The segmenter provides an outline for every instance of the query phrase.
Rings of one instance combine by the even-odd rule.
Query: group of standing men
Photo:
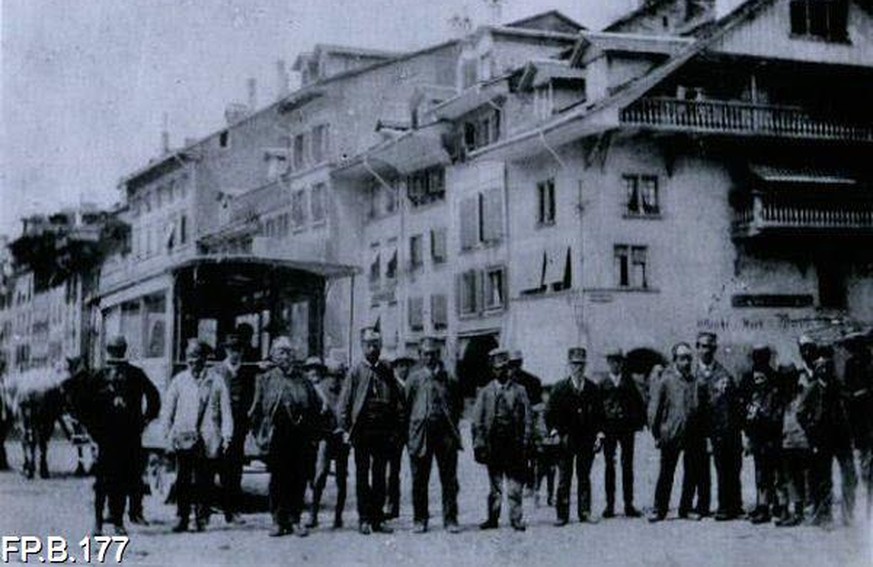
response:
[[[634,504],[634,449],[636,433],[648,424],[662,456],[651,522],[666,518],[675,469],[681,455],[685,471],[679,508],[680,518],[697,519],[710,515],[710,466],[714,462],[718,486],[717,521],[743,517],[740,477],[744,448],[754,455],[758,497],[751,521],[762,522],[776,516],[780,525],[797,525],[809,504],[817,524],[830,521],[830,466],[835,458],[843,471],[843,514],[850,520],[856,479],[851,443],[860,450],[870,509],[870,486],[873,482],[873,388],[869,350],[862,342],[853,343],[842,388],[836,383],[832,353],[802,337],[799,350],[805,365],[799,369],[772,369],[767,347],[754,348],[751,371],[736,380],[716,359],[717,335],[703,332],[698,336],[696,361],[690,345],[681,342],[672,348],[673,363],[660,376],[650,376],[648,413],[643,393],[625,369],[621,350],[607,352],[608,375],[597,383],[586,376],[587,352],[581,346],[568,349],[568,376],[544,392],[539,379],[521,370],[519,356],[500,348],[490,352],[490,377],[478,393],[471,417],[474,460],[487,468],[490,488],[483,530],[498,527],[505,483],[512,528],[523,531],[522,486],[538,485],[542,472],[557,464],[556,526],[569,523],[571,477],[577,478],[577,516],[581,522],[592,521],[590,472],[596,453],[604,450],[606,503],[602,518],[615,516],[616,455],[620,447],[624,516],[641,517]],[[360,534],[391,533],[387,520],[397,516],[399,456],[406,446],[412,475],[414,533],[428,531],[428,485],[435,460],[442,489],[443,526],[450,534],[459,532],[457,470],[463,397],[457,379],[444,368],[437,339],[422,339],[419,362],[398,359],[393,367],[381,359],[381,336],[375,328],[361,331],[362,359],[346,374],[344,367],[327,367],[317,358],[301,360],[288,337],[278,337],[271,343],[269,368],[258,367],[249,351],[251,332],[243,327],[225,341],[226,358],[218,365],[206,368],[206,344],[191,340],[186,350],[187,368],[171,379],[162,410],[162,428],[176,457],[178,518],[174,531],[187,531],[192,507],[198,532],[208,522],[215,475],[220,474],[226,521],[238,524],[245,437],[250,430],[270,471],[269,497],[275,537],[290,533],[304,536],[318,524],[318,512],[332,463],[336,474],[337,498],[333,527],[342,527],[348,456],[353,447]],[[92,376],[92,421],[87,424],[100,449],[95,486],[97,529],[102,530],[103,497],[109,496],[111,521],[123,532],[124,499],[138,487],[142,461],[139,434],[161,405],[156,390],[141,371],[123,361],[122,339],[109,342],[110,363]],[[307,486],[313,490],[309,522],[302,521]],[[132,507],[132,514],[141,517],[141,508]]]

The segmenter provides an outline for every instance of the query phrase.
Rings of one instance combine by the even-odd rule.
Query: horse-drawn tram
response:
[[[325,302],[332,284],[341,279],[354,277],[357,268],[333,264],[243,255],[206,255],[193,257],[166,268],[163,272],[136,282],[122,282],[93,299],[92,324],[95,332],[89,360],[93,369],[102,365],[105,357],[104,347],[108,338],[120,334],[127,339],[129,361],[143,369],[161,392],[165,392],[173,375],[183,369],[186,343],[191,338],[199,339],[214,348],[209,364],[221,360],[221,343],[242,324],[247,324],[253,331],[246,364],[259,364],[267,358],[271,338],[281,335],[288,336],[302,356],[322,355],[324,350],[324,322]],[[153,422],[143,434],[143,446],[156,456],[163,454],[165,447],[158,422]]]

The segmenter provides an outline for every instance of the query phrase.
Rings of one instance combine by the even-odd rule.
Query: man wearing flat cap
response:
[[[561,437],[562,454],[559,460],[559,478],[556,509],[557,515],[556,526],[564,526],[569,522],[570,494],[574,465],[577,479],[577,514],[580,522],[590,522],[591,499],[590,470],[595,456],[603,442],[605,421],[602,396],[599,387],[585,375],[587,352],[582,346],[568,349],[569,376],[554,385],[545,414],[546,423],[550,430]]]
[[[715,519],[720,521],[736,519],[744,514],[740,478],[742,466],[743,449],[742,445],[743,403],[738,382],[715,357],[717,349],[717,334],[710,332],[700,332],[697,338],[697,362],[695,366],[695,378],[703,385],[708,406],[708,435],[712,448],[712,460],[715,466],[718,486],[718,504]],[[702,471],[702,485],[698,510],[704,515],[709,513],[709,501],[711,489],[711,476],[708,455],[707,462]]]
[[[446,371],[440,357],[440,345],[434,338],[426,337],[421,342],[421,365],[408,379],[405,390],[407,414],[408,448],[412,472],[415,533],[424,533],[428,527],[428,487],[433,461],[436,460],[442,491],[443,526],[451,533],[459,533],[457,497],[458,491],[457,468],[457,454],[461,447],[461,438],[458,427],[463,404],[459,384],[455,377]]]
[[[606,358],[609,371],[600,383],[601,394],[603,399],[605,440],[604,445],[606,507],[603,513],[603,518],[612,518],[615,514],[615,486],[616,482],[615,459],[617,448],[621,446],[621,460],[624,512],[626,517],[640,517],[640,513],[634,506],[634,453],[636,432],[642,429],[645,422],[645,406],[641,395],[635,383],[624,367],[624,355],[620,348],[612,348],[607,351]]]
[[[339,405],[339,424],[345,433],[345,439],[354,446],[355,454],[357,503],[359,518],[359,532],[364,535],[372,533],[390,533],[394,531],[384,523],[383,507],[386,499],[387,464],[398,444],[401,433],[403,414],[402,392],[390,366],[380,359],[382,340],[379,330],[368,328],[361,333],[361,344],[364,357],[351,371],[342,389]]]
[[[209,513],[209,497],[212,493],[216,462],[222,451],[228,448],[232,440],[233,426],[230,398],[225,381],[206,369],[206,362],[209,346],[201,341],[190,339],[185,352],[188,368],[173,377],[167,391],[163,419],[164,432],[177,461],[177,476],[176,485],[178,522],[172,531],[179,532],[187,531],[192,507],[195,513],[195,527],[198,532],[205,529]]]
[[[489,353],[493,379],[479,391],[474,407],[471,426],[475,461],[486,466],[489,476],[488,519],[479,525],[481,530],[498,528],[501,508],[504,481],[509,502],[511,526],[517,531],[524,531],[526,527],[523,521],[522,498],[522,486],[525,479],[525,460],[531,444],[532,432],[532,412],[524,388],[510,380],[507,369],[509,354],[506,350],[497,348]]]
[[[233,420],[233,432],[230,444],[222,457],[220,476],[225,519],[227,523],[242,523],[239,514],[242,496],[241,487],[242,472],[245,460],[244,449],[245,438],[248,431],[248,412],[253,401],[256,372],[254,365],[244,364],[242,358],[245,345],[237,334],[228,334],[225,339],[223,345],[225,356],[222,362],[211,368],[211,372],[224,381],[230,397],[231,412]]]
[[[111,338],[106,345],[107,359],[106,365],[91,376],[84,379],[71,381],[68,387],[68,394],[84,425],[99,448],[95,470],[94,535],[102,534],[104,508],[108,498],[110,518],[115,527],[116,536],[126,534],[123,520],[125,501],[130,496],[129,517],[133,523],[146,523],[142,515],[142,473],[145,461],[141,443],[142,432],[148,422],[158,416],[160,409],[160,396],[157,389],[141,369],[128,363],[125,359],[127,343],[124,337],[119,335]]]

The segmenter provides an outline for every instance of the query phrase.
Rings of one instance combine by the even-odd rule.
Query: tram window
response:
[[[146,346],[146,356],[150,358],[164,357],[166,351],[165,347],[166,343],[166,301],[164,293],[159,293],[148,296],[144,298],[147,334],[145,348]]]

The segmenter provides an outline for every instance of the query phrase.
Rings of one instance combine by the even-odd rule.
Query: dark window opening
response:
[[[792,35],[816,37],[829,41],[846,41],[848,37],[847,25],[848,21],[848,0],[792,0],[790,4],[790,19],[791,31]]]
[[[846,307],[847,303],[846,274],[845,266],[833,261],[823,261],[817,265],[819,300],[820,307],[827,308],[841,309]]]

